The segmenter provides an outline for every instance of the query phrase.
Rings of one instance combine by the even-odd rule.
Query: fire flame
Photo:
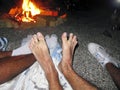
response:
[[[13,19],[13,20],[21,23],[22,22],[36,22],[35,18],[37,18],[34,16],[38,15],[49,16],[56,16],[54,17],[58,16],[59,12],[58,14],[58,10],[51,10],[45,7],[44,8],[43,10],[43,6],[41,9],[40,7],[37,3],[37,2],[34,1],[36,0],[23,0],[22,5],[20,5],[21,7],[18,6],[14,8],[10,9],[9,14],[11,19]]]
[[[22,14],[23,15],[22,20],[24,22],[31,22],[31,21],[35,22],[35,21],[32,17],[36,15],[41,13],[40,9],[32,2],[29,0],[23,0],[22,9],[23,9]]]

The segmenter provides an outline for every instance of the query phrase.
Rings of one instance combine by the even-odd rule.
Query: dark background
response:
[[[48,2],[47,5],[49,2],[49,5],[54,7],[57,6],[55,7],[59,6],[63,7],[62,6],[64,7],[64,4],[68,4],[72,7],[69,8],[76,10],[88,10],[102,8],[106,8],[110,6],[109,3],[111,1],[103,0],[63,0],[65,1],[61,0],[35,0],[42,3],[44,2]],[[11,7],[16,7],[14,6],[19,5],[22,0],[0,0],[0,11],[4,12],[8,12]]]

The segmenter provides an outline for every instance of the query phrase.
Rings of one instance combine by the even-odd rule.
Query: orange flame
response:
[[[23,13],[22,21],[25,22],[31,22],[31,21],[35,22],[35,21],[32,17],[38,14],[40,14],[41,11],[40,10],[34,3],[29,0],[23,0],[22,8],[23,10],[22,15]]]

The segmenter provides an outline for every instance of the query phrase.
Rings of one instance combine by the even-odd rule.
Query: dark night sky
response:
[[[81,8],[92,9],[96,9],[94,8],[98,9],[96,8],[107,6],[106,3],[106,1],[104,0],[70,0],[73,1],[77,2],[78,6],[77,4],[77,8]],[[10,8],[16,5],[16,3],[17,3],[21,0],[0,0],[0,11],[9,11]],[[38,0],[41,1],[47,1],[45,0]],[[57,2],[60,2],[56,0],[55,0]],[[47,0],[50,1],[51,1],[51,0]],[[53,2],[54,0],[52,0]]]

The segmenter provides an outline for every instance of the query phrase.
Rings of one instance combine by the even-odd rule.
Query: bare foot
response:
[[[63,52],[62,53],[63,55],[61,63],[59,65],[60,70],[63,71],[63,69],[67,67],[68,66],[72,67],[72,63],[73,55],[75,47],[77,44],[77,39],[75,35],[74,36],[72,32],[71,34],[70,32],[68,40],[67,38],[67,34],[68,33],[64,32],[61,38],[62,38],[62,41],[63,45],[62,43]]]
[[[49,83],[49,90],[62,90],[62,88],[59,81],[57,70],[56,70],[51,58],[49,53],[48,48],[43,35],[41,33],[37,33],[37,35],[34,35],[30,43],[30,46],[29,46],[32,52],[36,58],[38,62],[39,62],[45,73],[47,79]]]
[[[35,35],[33,35],[33,38],[32,38],[29,46],[32,52],[41,66],[46,74],[48,73],[52,73],[50,72],[55,70],[55,68],[51,58],[49,53],[48,48],[43,35],[39,32]]]

